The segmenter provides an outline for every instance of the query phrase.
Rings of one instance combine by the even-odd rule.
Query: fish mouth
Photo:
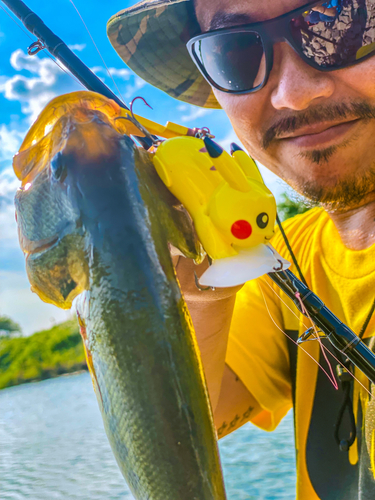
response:
[[[24,253],[28,256],[41,254],[45,252],[53,247],[60,242],[63,237],[68,234],[72,233],[74,228],[77,226],[73,223],[67,223],[64,228],[54,235],[48,238],[36,241],[30,240],[25,235],[20,234],[20,245]]]
[[[21,238],[21,246],[24,253],[28,255],[33,255],[42,253],[49,249],[53,246],[59,241],[60,237],[58,234],[52,237],[44,240],[34,241],[30,240],[23,236]]]

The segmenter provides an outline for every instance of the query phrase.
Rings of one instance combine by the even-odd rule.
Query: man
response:
[[[375,4],[370,0],[344,0],[333,22],[310,25],[305,18],[328,4],[299,0],[157,0],[146,0],[118,14],[109,21],[108,33],[112,43],[125,62],[143,78],[178,99],[202,106],[223,108],[248,152],[302,194],[323,206],[285,223],[285,229],[308,284],[337,316],[357,332],[364,330],[364,341],[371,343],[375,322],[371,313],[375,295],[375,174],[375,58],[371,58],[375,45]],[[193,279],[194,264],[180,257],[176,269],[192,317],[200,347],[219,436],[225,435],[249,420],[268,431],[274,429],[289,409],[294,405],[297,457],[297,497],[301,500],[362,500],[375,498],[375,407],[365,390],[345,380],[337,392],[307,354],[297,350],[282,332],[294,338],[312,325],[295,314],[296,310],[265,276],[242,287],[203,292],[197,290]],[[291,258],[279,233],[272,242],[284,258]],[[319,360],[319,344],[311,341],[304,349],[313,357]],[[202,273],[207,263],[197,273]]]
[[[305,18],[305,20],[312,24],[315,24],[319,22],[327,22],[329,23],[335,21],[336,17],[341,11],[340,5],[339,4],[339,0],[334,0],[312,8],[310,13]]]

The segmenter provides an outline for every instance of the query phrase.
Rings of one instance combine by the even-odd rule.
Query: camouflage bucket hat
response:
[[[198,106],[210,108],[221,108],[212,92],[211,88],[191,59],[186,46],[188,40],[199,33],[200,29],[195,17],[193,2],[189,0],[143,0],[137,4],[118,13],[109,20],[107,26],[107,33],[111,43],[124,62],[138,75],[152,85],[164,91],[175,98]]]

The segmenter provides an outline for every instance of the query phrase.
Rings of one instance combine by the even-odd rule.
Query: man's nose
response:
[[[334,92],[334,81],[332,73],[328,72],[323,72],[313,68],[303,61],[293,49],[286,43],[279,43],[274,48],[274,63],[269,83],[274,86],[271,96],[271,103],[276,110],[288,109],[297,111],[306,109],[312,104],[318,104],[318,101],[331,96]]]

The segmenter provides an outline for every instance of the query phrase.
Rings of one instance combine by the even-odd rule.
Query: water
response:
[[[55,379],[38,383],[24,385],[0,391],[0,500],[6,500],[129,500],[133,498],[129,491],[113,457],[105,434],[89,375],[83,374]],[[270,500],[295,498],[295,467],[292,424],[292,415],[289,414],[274,433],[266,433],[248,424],[220,441],[220,448],[228,496],[229,500]]]

